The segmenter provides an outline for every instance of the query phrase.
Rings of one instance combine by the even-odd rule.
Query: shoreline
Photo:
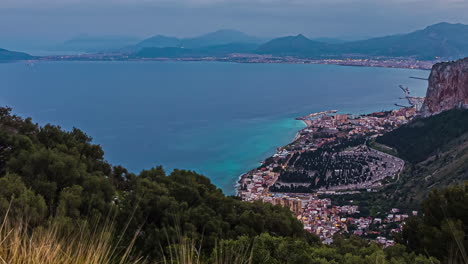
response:
[[[336,129],[337,126],[354,126],[354,130],[361,131],[360,133],[365,137],[370,137],[384,132],[383,130],[379,131],[377,128],[390,121],[394,124],[394,128],[406,123],[414,117],[416,113],[414,106],[380,112],[372,112],[368,114],[337,114],[338,110],[331,110],[314,113],[302,117],[294,118],[298,121],[302,121],[305,127],[299,130],[293,140],[287,144],[277,148],[276,154],[268,157],[263,161],[261,166],[240,175],[235,185],[235,194],[245,200],[250,201],[264,198],[275,193],[271,193],[269,189],[276,184],[282,171],[289,167],[289,161],[293,155],[307,151],[314,151],[319,148],[330,143],[332,144],[341,138],[354,138],[353,134],[342,136],[337,136],[330,140],[327,138],[317,138],[323,142],[313,148],[308,147],[298,150],[294,150],[296,145],[304,145],[303,141],[312,140],[310,136],[317,132],[315,130],[319,127],[326,129]],[[269,176],[262,180],[250,180],[254,174],[258,175],[259,173],[265,175],[266,172]],[[255,183],[253,187],[246,187],[246,182],[251,184]],[[279,172],[274,170],[273,167],[282,168]],[[356,124],[352,123],[352,119],[358,122]],[[364,129],[370,125],[370,130]],[[317,127],[317,122],[322,124]],[[409,118],[402,118],[408,116],[409,112]],[[302,138],[305,140],[298,142]],[[244,194],[248,194],[247,198]]]
[[[75,62],[153,62],[162,62],[166,61],[179,62],[224,62],[244,64],[309,64],[326,65],[349,66],[359,67],[382,68],[409,69],[430,70],[433,64],[438,63],[438,60],[430,61],[419,60],[407,58],[357,58],[353,59],[349,58],[339,59],[307,59],[291,57],[275,57],[267,55],[255,55],[249,56],[249,54],[235,54],[225,57],[198,57],[176,58],[163,57],[157,58],[133,58],[127,55],[119,54],[82,54],[80,55],[62,55],[38,56],[29,60],[14,60],[8,62],[24,62],[28,63],[41,62],[60,62],[64,61]]]
[[[257,167],[250,169],[246,169],[247,172],[241,173],[236,179],[233,185],[232,185],[234,188],[233,192],[235,196],[238,196],[239,192],[240,182],[243,178],[245,176],[250,172],[255,169],[259,167],[258,165]],[[305,122],[301,122],[305,125],[305,127],[300,128],[296,133],[293,139],[287,141],[286,145],[280,146],[281,147],[276,147],[276,151],[280,148],[281,148],[290,144],[294,142],[300,138],[300,133],[302,130],[307,128],[307,124]],[[266,159],[270,158],[271,156],[275,154],[271,154],[262,160],[257,162],[258,164],[263,165]],[[299,120],[292,118],[287,118],[287,120],[294,121],[302,121],[304,120]]]

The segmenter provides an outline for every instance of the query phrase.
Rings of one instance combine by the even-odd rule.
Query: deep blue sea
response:
[[[417,70],[294,64],[245,64],[202,62],[46,62],[29,66],[23,63],[0,64],[0,105],[12,106],[16,114],[31,117],[40,124],[50,123],[59,125],[66,129],[77,127],[83,130],[104,148],[106,159],[113,164],[121,164],[135,173],[161,164],[169,171],[175,168],[194,170],[207,176],[228,194],[234,194],[234,185],[239,175],[259,165],[258,162],[274,153],[275,148],[289,143],[304,125],[293,118],[313,112],[333,109],[345,113],[362,113],[395,108],[394,103],[407,103],[399,98],[403,95],[398,84],[409,86],[414,96],[424,96],[428,82],[409,78],[410,76],[427,77],[430,72]]]

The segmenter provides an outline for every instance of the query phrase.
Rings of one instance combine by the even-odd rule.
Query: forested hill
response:
[[[395,204],[408,205],[416,208],[432,189],[443,188],[468,180],[468,110],[454,109],[426,118],[421,118],[414,120],[410,123],[401,127],[378,138],[377,142],[395,149],[400,157],[407,161],[406,170],[400,177],[399,181],[390,187],[385,192],[391,197],[387,197],[386,201]]]

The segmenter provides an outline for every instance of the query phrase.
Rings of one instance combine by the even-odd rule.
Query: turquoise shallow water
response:
[[[32,117],[41,124],[50,123],[61,125],[65,129],[80,128],[93,137],[95,142],[102,145],[106,153],[106,158],[113,164],[121,164],[135,172],[161,164],[168,170],[175,168],[191,169],[204,174],[227,193],[232,194],[234,185],[239,175],[257,166],[258,162],[274,153],[275,148],[289,143],[303,126],[295,117],[313,112],[335,109],[345,113],[361,113],[392,109],[395,103],[406,103],[397,98],[403,95],[397,85],[402,84],[410,87],[414,95],[423,95],[428,84],[424,81],[409,79],[410,76],[427,77],[430,72],[416,70],[289,64],[252,64],[177,62],[53,62],[39,63],[32,67],[21,63],[9,64],[0,64],[0,104],[12,106],[15,113]]]

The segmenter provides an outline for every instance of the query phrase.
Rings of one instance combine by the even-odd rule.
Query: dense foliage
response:
[[[128,225],[127,235],[122,239],[129,242],[138,230],[137,249],[147,256],[156,257],[161,254],[161,249],[181,233],[203,242],[203,249],[210,250],[219,239],[234,239],[241,235],[250,237],[264,233],[313,241],[314,237],[303,230],[301,223],[294,218],[288,209],[261,203],[245,203],[233,197],[227,197],[206,178],[194,172],[177,170],[167,175],[161,167],[143,171],[138,175],[129,172],[121,166],[112,166],[105,161],[101,147],[91,143],[91,138],[78,129],[67,132],[56,126],[51,125],[39,126],[29,119],[23,119],[10,113],[11,109],[0,108],[0,209],[0,213],[4,214],[10,208],[9,216],[17,218],[27,218],[34,227],[47,224],[52,218],[68,228],[72,228],[74,224],[83,219],[104,219],[111,215],[115,215],[118,227],[121,231]]]
[[[330,246],[311,247],[302,241],[281,237],[273,237],[267,234],[263,234],[252,239],[245,237],[241,237],[236,240],[223,241],[222,244],[224,249],[228,248],[230,252],[251,252],[248,256],[252,261],[252,263],[267,264],[278,264],[282,263],[301,264],[305,263],[318,264],[373,264],[377,263],[386,264],[402,264],[406,263],[429,264],[439,264],[438,260],[413,253],[409,253],[404,245],[399,245],[383,249],[376,244],[370,243],[359,237],[353,236],[348,239],[341,236],[335,236],[335,243]],[[249,246],[249,250],[244,249]]]
[[[420,162],[435,154],[444,146],[451,141],[468,132],[468,110],[455,109],[441,113],[437,115],[422,119],[418,119],[410,123],[385,134],[377,139],[377,142],[395,148],[401,157],[413,163]]]
[[[435,190],[431,192],[429,196],[422,204],[422,215],[411,219],[407,222],[401,238],[400,242],[407,245],[410,250],[424,254],[429,254],[447,262],[456,263],[467,263],[468,259],[467,253],[468,247],[468,181],[464,185],[453,186],[443,190]]]

